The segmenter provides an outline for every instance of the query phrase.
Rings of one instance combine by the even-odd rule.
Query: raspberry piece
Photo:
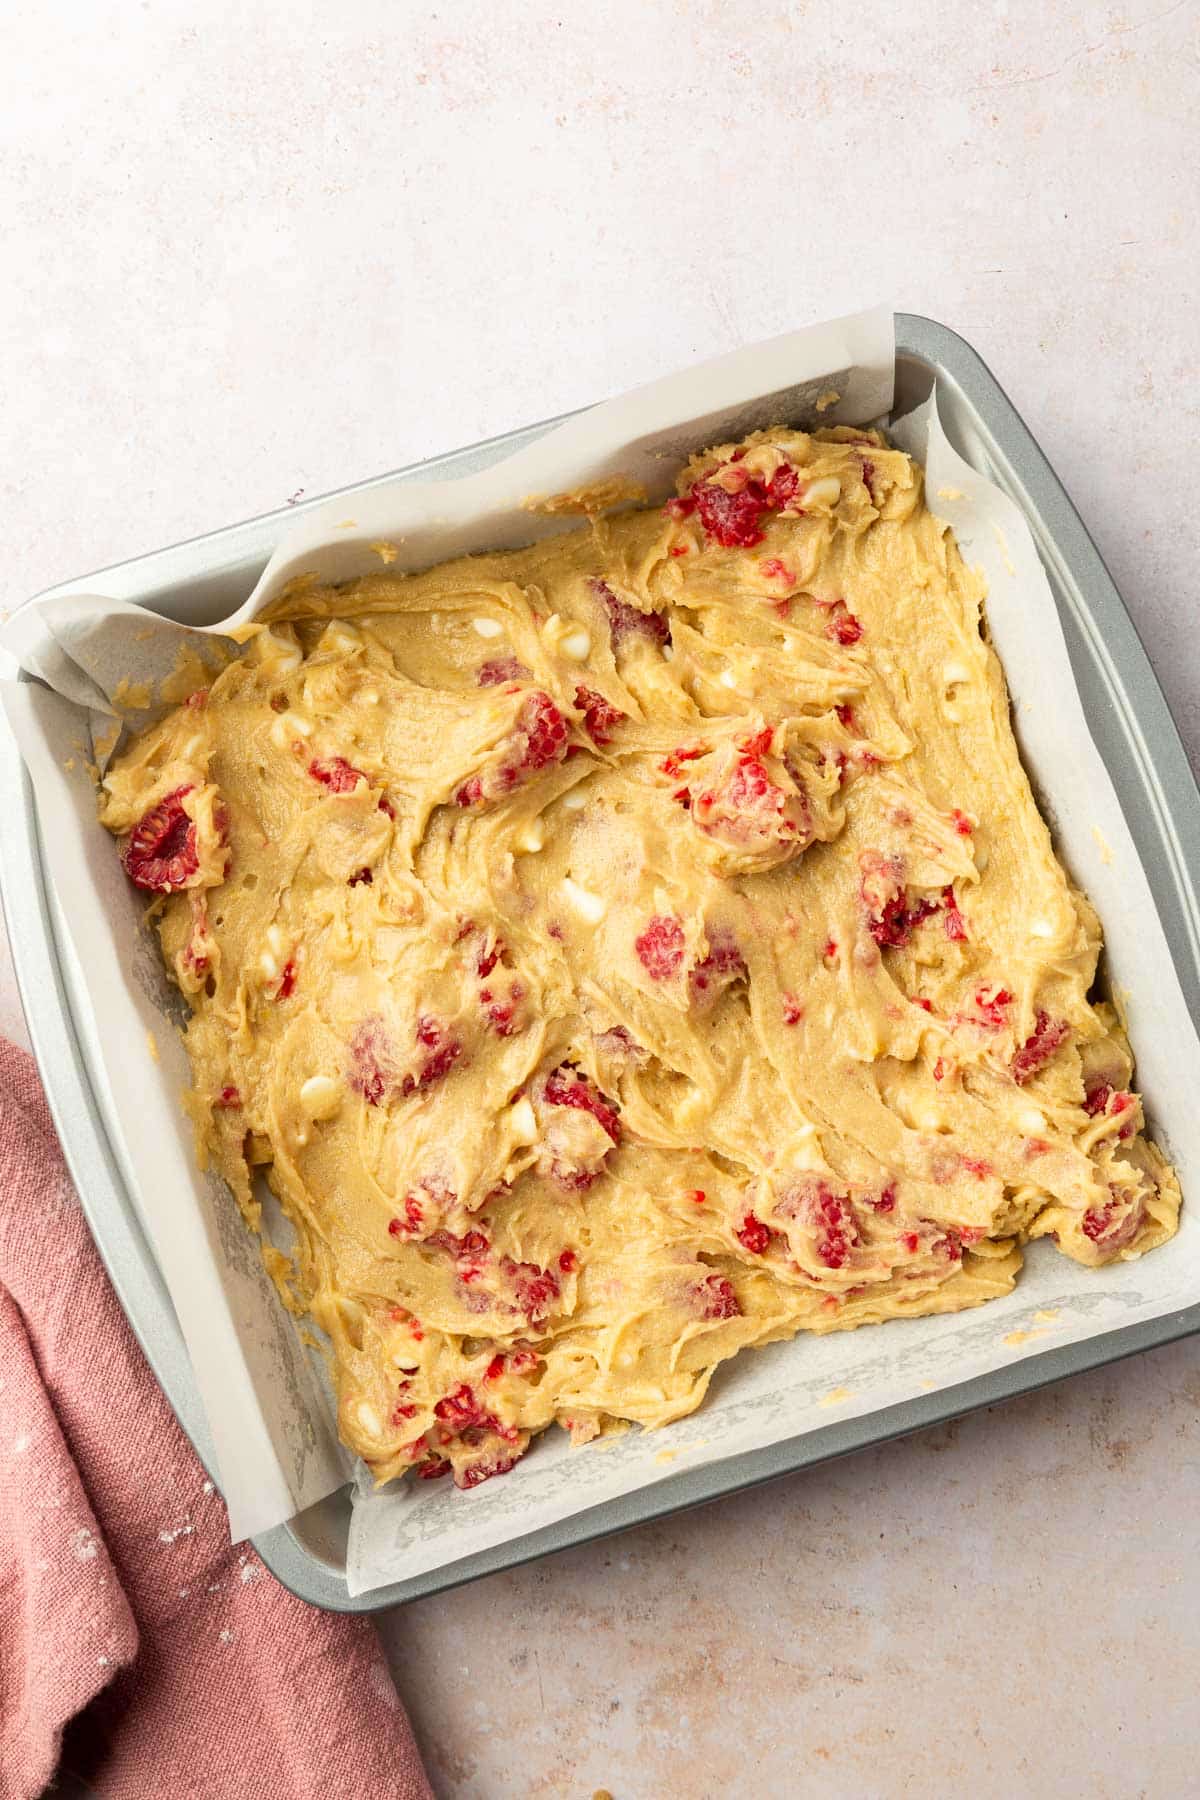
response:
[[[700,1317],[706,1320],[716,1321],[741,1316],[742,1309],[730,1282],[727,1277],[717,1274],[712,1274],[699,1284],[695,1291]]]
[[[684,1197],[693,1204],[705,1204],[707,1199],[706,1191],[702,1189],[695,1189],[688,1192]]]
[[[332,793],[346,793],[354,791],[360,781],[367,782],[368,777],[340,755],[329,758],[312,760],[307,768],[309,776],[324,786]]]
[[[544,1097],[549,1104],[571,1107],[588,1112],[600,1125],[616,1145],[621,1141],[621,1128],[618,1112],[590,1079],[568,1063],[563,1063],[546,1078],[544,1086]]]
[[[361,1095],[369,1105],[376,1106],[382,1101],[394,1069],[390,1040],[380,1015],[373,1015],[360,1023],[351,1039],[349,1047],[349,1065],[347,1079],[351,1090]]]
[[[795,469],[789,464],[781,464],[776,470],[765,489],[769,505],[774,510],[783,510],[796,496],[799,486],[799,477]]]
[[[1090,1116],[1097,1116],[1106,1110],[1108,1100],[1114,1091],[1111,1085],[1107,1083],[1102,1083],[1085,1094],[1084,1111]]]
[[[966,941],[968,936],[965,920],[958,907],[956,895],[952,886],[947,886],[942,892],[942,901],[944,909],[944,928],[947,938],[952,941]]]
[[[1092,1118],[1103,1115],[1116,1117],[1132,1109],[1136,1104],[1134,1095],[1126,1090],[1114,1090],[1110,1084],[1102,1083],[1097,1087],[1089,1091],[1084,1102],[1084,1109]],[[1131,1119],[1119,1128],[1118,1135],[1121,1139],[1127,1139],[1134,1134],[1135,1122]]]
[[[876,471],[873,462],[863,457],[861,463],[862,481],[867,490],[872,503],[876,504],[876,497],[874,487],[874,483]]]
[[[992,1166],[986,1159],[969,1156],[964,1154],[961,1159],[963,1167],[976,1178],[983,1179],[989,1177],[993,1172]]]
[[[903,878],[903,867],[898,857],[887,858],[877,851],[865,851],[860,858],[862,877],[860,891],[867,914],[867,927],[874,941],[882,948],[908,946],[915,928],[938,909],[935,903],[923,898],[909,906]]]
[[[224,1110],[240,1110],[243,1104],[238,1088],[233,1085],[227,1085],[222,1088],[218,1097],[214,1104],[218,1108]]]
[[[825,629],[825,635],[842,646],[851,646],[859,642],[863,635],[864,628],[858,618],[849,611],[844,602],[838,600],[833,607]]]
[[[415,1194],[411,1193],[404,1198],[404,1218],[393,1217],[388,1225],[389,1234],[395,1237],[406,1237],[415,1235],[421,1227],[424,1217],[424,1211],[421,1203]]]
[[[187,784],[165,796],[136,823],[121,857],[127,876],[140,888],[154,892],[169,892],[183,888],[199,868],[196,825],[181,805],[183,798],[193,791],[193,784]]]
[[[531,1322],[536,1322],[543,1318],[560,1294],[558,1282],[552,1273],[532,1263],[519,1262],[507,1257],[502,1260],[501,1270],[511,1283],[518,1306],[528,1317]]]
[[[990,1029],[1001,1030],[1007,1023],[1006,1012],[1013,999],[1013,995],[1003,988],[992,988],[984,986],[977,990],[974,996],[974,1003],[981,1017],[981,1022]]]
[[[522,704],[518,722],[518,730],[526,739],[525,754],[519,771],[536,771],[562,758],[565,753],[567,738],[566,721],[548,694],[541,690],[535,690]]]
[[[789,992],[785,992],[782,997],[782,1012],[784,1024],[788,1026],[793,1026],[804,1020],[804,1006],[795,995]]]
[[[720,927],[708,929],[709,954],[689,971],[689,987],[692,1000],[698,1004],[710,1002],[726,987],[747,973],[745,961],[740,948],[730,932]]]
[[[452,1427],[456,1433],[471,1426],[490,1426],[493,1422],[493,1415],[478,1402],[471,1386],[465,1383],[437,1402],[434,1407],[435,1417]]]
[[[424,1057],[416,1074],[410,1073],[405,1075],[401,1084],[401,1091],[405,1096],[428,1086],[447,1075],[462,1053],[462,1045],[458,1040],[450,1037],[441,1023],[430,1015],[421,1015],[418,1019],[415,1033],[417,1044],[430,1053]]]
[[[658,764],[660,770],[673,779],[677,779],[683,771],[683,764],[697,759],[708,753],[708,746],[702,745],[680,746],[665,755]]]
[[[763,540],[762,517],[764,513],[781,510],[794,499],[799,487],[799,478],[794,468],[783,463],[766,483],[751,476],[734,493],[717,481],[696,482],[685,499],[696,511],[707,536],[725,547],[751,547]]]
[[[840,1269],[850,1260],[851,1251],[859,1246],[861,1240],[854,1208],[848,1196],[832,1191],[823,1180],[816,1179],[796,1183],[778,1203],[776,1210],[782,1216],[799,1218],[813,1232],[815,1256],[828,1269]]]
[[[1112,1198],[1104,1207],[1087,1211],[1081,1221],[1081,1229],[1086,1237],[1105,1251],[1112,1252],[1126,1246],[1137,1236],[1145,1217],[1144,1203],[1139,1200],[1131,1204],[1114,1190]]]
[[[297,965],[293,959],[289,959],[285,964],[281,974],[279,985],[276,991],[276,997],[281,1000],[289,999],[295,990],[297,982]]]
[[[479,687],[496,686],[511,682],[519,682],[529,679],[531,671],[513,655],[485,660],[476,670],[476,680]]]
[[[435,1457],[429,1457],[417,1466],[416,1473],[420,1479],[437,1479],[450,1472],[451,1465],[447,1459]]]
[[[1046,1065],[1071,1034],[1071,1028],[1066,1020],[1052,1018],[1045,1010],[1039,1008],[1036,1013],[1034,1030],[1014,1056],[1010,1064],[1010,1072],[1018,1085],[1023,1085],[1036,1073]]]
[[[605,746],[610,742],[613,729],[627,717],[625,713],[613,705],[600,693],[580,683],[575,690],[574,699],[576,707],[583,712],[585,725],[594,742],[599,746]]]
[[[509,986],[506,999],[495,998],[490,988],[480,989],[480,1000],[490,1027],[500,1037],[509,1037],[519,1028],[518,1011],[525,992],[521,983],[513,981]]]
[[[951,817],[956,833],[965,837],[969,837],[973,835],[974,828],[969,818],[961,809],[956,808],[952,810]]]
[[[836,1194],[821,1184],[811,1207],[811,1219],[818,1233],[815,1249],[818,1258],[828,1269],[842,1268],[850,1258],[850,1252],[860,1241],[852,1206],[848,1197]]]
[[[462,1490],[470,1490],[493,1477],[509,1472],[514,1466],[520,1455],[498,1450],[467,1466],[455,1475],[455,1485]]]
[[[780,580],[792,586],[795,582],[795,574],[782,560],[776,557],[770,557],[763,560],[759,565],[760,573],[765,579]]]
[[[747,1251],[757,1255],[762,1254],[767,1250],[773,1234],[767,1225],[760,1220],[752,1213],[747,1213],[741,1226],[736,1231],[734,1235]]]
[[[873,1210],[880,1214],[889,1214],[894,1211],[896,1202],[896,1191],[894,1183],[889,1183],[881,1192],[878,1197],[870,1202]]]
[[[1082,1216],[1081,1227],[1083,1234],[1095,1243],[1104,1235],[1110,1224],[1116,1207],[1111,1202],[1101,1209],[1090,1209]]]
[[[692,487],[691,496],[706,535],[725,547],[751,547],[762,541],[764,535],[760,522],[764,508],[761,489],[758,484],[750,483],[738,493],[732,493],[717,483],[701,482]]]
[[[399,1427],[404,1422],[416,1416],[418,1409],[417,1404],[405,1402],[397,1402],[392,1410],[390,1421],[393,1426]]]
[[[364,866],[349,878],[348,885],[352,887],[359,885],[373,885],[373,873],[370,867]]]
[[[650,920],[646,928],[635,940],[634,948],[647,973],[655,980],[669,980],[677,973],[683,961],[685,940],[682,924],[676,917],[669,915],[655,915]]]
[[[793,777],[795,791],[789,793],[773,779],[761,756],[741,753],[730,764],[727,759],[710,778],[709,783],[694,799],[691,813],[699,830],[719,844],[727,845],[748,869],[751,862],[757,870],[777,865],[806,847],[811,837],[812,822],[808,802],[797,777]]]
[[[631,638],[644,637],[661,648],[669,644],[671,640],[669,617],[657,612],[646,612],[617,596],[607,582],[593,578],[589,583],[592,592],[604,607],[608,616],[611,637],[615,648]]]
[[[469,807],[502,797],[549,765],[564,758],[568,747],[568,724],[549,695],[542,690],[533,690],[520,702],[512,729],[502,744],[498,757],[482,773],[472,777],[458,789],[454,797],[458,806]]]

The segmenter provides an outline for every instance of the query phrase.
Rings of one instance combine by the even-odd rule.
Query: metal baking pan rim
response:
[[[332,1610],[369,1611],[437,1591],[795,1472],[1200,1331],[1200,1305],[1037,1354],[968,1382],[676,1476],[426,1575],[351,1598],[337,1547],[337,1501],[321,1503],[325,1526],[301,1516],[254,1540],[260,1556],[293,1593]],[[22,999],[39,1064],[47,1072],[47,1097],[89,1222],[126,1314],[171,1405],[211,1474],[213,1461],[208,1430],[170,1301],[121,1178],[72,1013],[44,871],[31,784],[9,739],[0,740],[0,769],[7,763],[20,804],[0,811],[0,881]],[[949,376],[966,388],[983,389],[986,406],[969,396],[989,459],[1009,490],[1042,485],[1059,513],[1054,533],[1037,532],[1040,552],[1062,565],[1055,592],[1070,605],[1082,571],[1096,584],[1077,616],[1104,661],[1112,696],[1123,700],[1124,746],[1155,806],[1158,848],[1168,856],[1189,948],[1200,971],[1200,909],[1175,809],[1200,806],[1183,747],[1137,634],[1091,539],[1036,442],[971,345],[937,321],[897,314],[897,362],[923,366],[929,380]],[[182,579],[169,565],[188,560],[193,582],[244,578],[255,558],[265,564],[279,526],[327,495],[121,563],[89,579],[109,592],[134,587],[144,605],[165,600]],[[397,473],[415,475],[491,459],[559,423],[556,418],[438,456]],[[350,495],[392,477],[378,476],[337,491]]]

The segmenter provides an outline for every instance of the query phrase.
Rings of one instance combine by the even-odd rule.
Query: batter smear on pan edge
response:
[[[654,1427],[696,1408],[717,1365],[750,1344],[977,1305],[1012,1288],[1025,1239],[1050,1234],[1073,1259],[1093,1266],[1158,1246],[1176,1229],[1179,1184],[1143,1128],[1128,1047],[1111,1008],[1088,1001],[1101,940],[1097,918],[1059,866],[1016,754],[1002,672],[981,625],[981,587],[923,501],[921,470],[877,434],[840,427],[808,435],[776,429],[692,459],[668,505],[607,518],[521,551],[469,557],[408,577],[383,572],[333,590],[295,585],[237,663],[126,750],[108,776],[102,811],[133,880],[155,894],[165,959],[194,1011],[187,1031],[199,1141],[256,1224],[251,1177],[261,1167],[298,1233],[294,1265],[266,1251],[285,1298],[332,1339],[343,1437],[383,1481],[411,1469],[470,1487],[509,1468],[552,1421],[581,1442],[626,1420]]]

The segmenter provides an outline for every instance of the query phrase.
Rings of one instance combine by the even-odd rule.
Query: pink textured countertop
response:
[[[706,354],[881,299],[943,319],[977,345],[1063,475],[1123,590],[1193,752],[1200,752],[1200,666],[1194,603],[1200,411],[1193,289],[1200,233],[1184,188],[1200,125],[1196,5],[1098,7],[1010,0],[982,10],[907,0],[884,16],[863,7],[615,0],[593,9],[472,1],[414,14],[377,0],[346,0],[320,29],[288,0],[126,12],[119,29],[79,0],[54,12],[17,0],[6,68],[0,207],[10,226],[0,325],[8,355],[0,450],[7,603],[105,562],[610,393]],[[619,1800],[708,1800],[708,1796],[1176,1796],[1196,1792],[1199,1347],[1185,1343],[755,1493],[409,1607],[383,1626],[439,1794],[469,1800],[612,1794]],[[0,953],[0,1029],[21,1034],[5,956]]]

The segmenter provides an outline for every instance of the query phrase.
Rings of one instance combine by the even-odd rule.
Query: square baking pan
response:
[[[1160,688],[1113,582],[1063,488],[1014,408],[969,344],[937,322],[901,313],[896,318],[896,415],[919,404],[936,384],[942,421],[954,448],[1020,505],[1032,531],[1057,604],[1090,729],[1111,775],[1151,886],[1187,1003],[1200,1016],[1200,796]],[[139,1341],[181,1424],[215,1479],[211,1440],[179,1325],[123,1176],[104,1074],[104,1053],[89,1023],[65,919],[45,871],[33,790],[9,735],[0,732],[0,782],[9,801],[0,811],[0,887],[29,1029],[67,1160],[102,1257]],[[1038,1354],[969,1381],[673,1477],[429,1573],[352,1598],[344,1578],[350,1505],[344,1490],[253,1541],[263,1560],[295,1594],[329,1609],[371,1611],[446,1588],[951,1418],[1079,1372],[1200,1331],[1200,1305]],[[316,499],[121,564],[50,592],[90,587],[191,624],[214,623],[243,603],[284,532]],[[561,421],[550,420],[399,471],[413,479],[462,477],[517,451]],[[347,497],[376,485],[372,480],[340,490]]]

